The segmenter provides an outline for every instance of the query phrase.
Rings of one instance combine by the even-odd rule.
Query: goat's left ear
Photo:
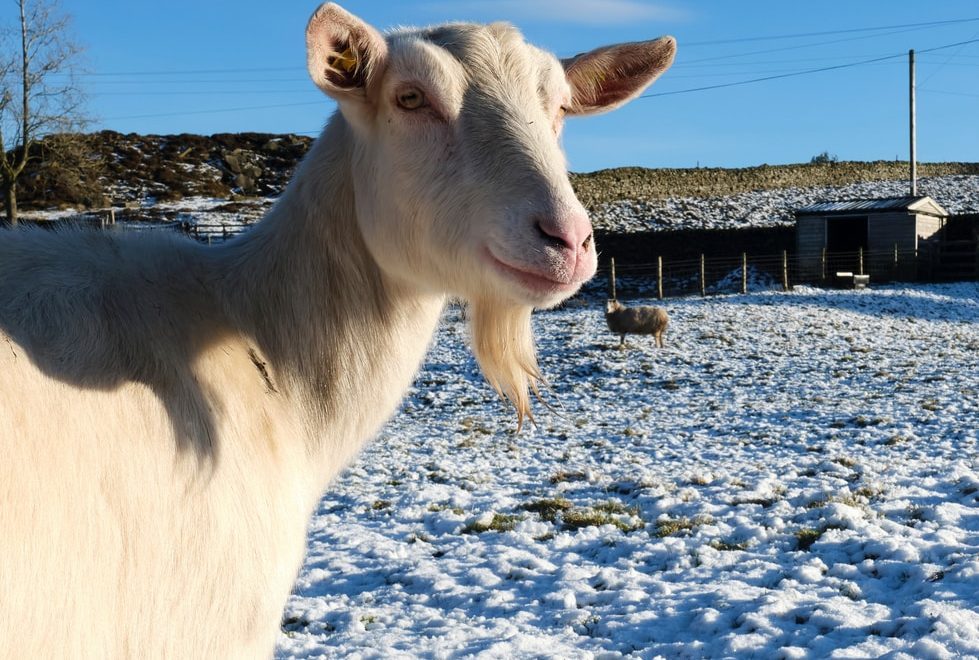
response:
[[[566,77],[572,89],[572,99],[567,111],[569,115],[584,115],[595,114],[615,109],[641,94],[650,84],[672,64],[676,51],[676,40],[669,35],[652,41],[627,43],[599,48],[562,61]]]
[[[370,25],[333,3],[326,3],[319,7],[309,20],[306,31],[307,61],[309,72],[314,82],[326,93],[337,101],[366,98],[368,90],[380,77],[385,65],[387,54],[387,45],[382,35]]]

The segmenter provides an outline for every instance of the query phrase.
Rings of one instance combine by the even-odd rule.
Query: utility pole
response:
[[[910,176],[910,192],[911,196],[917,196],[917,178],[916,155],[916,110],[915,87],[915,53],[912,48],[909,52],[909,110],[910,152],[909,156]]]

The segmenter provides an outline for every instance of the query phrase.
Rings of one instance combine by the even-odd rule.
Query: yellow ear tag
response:
[[[343,53],[333,56],[330,63],[330,64],[342,69],[348,73],[352,73],[355,69],[357,65],[357,60],[356,56],[349,47]]]

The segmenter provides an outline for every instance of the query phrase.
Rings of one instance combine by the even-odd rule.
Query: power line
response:
[[[240,73],[284,71],[293,71],[297,70],[297,66],[283,67],[245,68],[210,69],[200,70],[172,70],[108,72],[90,72],[76,74],[89,77],[134,76],[161,75],[198,75],[217,74]]]
[[[183,96],[192,95],[196,96],[207,95],[240,95],[244,96],[260,94],[265,95],[269,94],[299,96],[310,96],[318,93],[314,90],[272,90],[264,89],[234,90],[184,90],[162,91],[122,91],[88,92],[88,96],[96,97],[113,96]]]
[[[908,28],[880,34],[871,35],[871,37],[850,37],[790,46],[760,50],[703,58],[680,63],[677,65],[690,64],[695,64],[707,62],[715,62],[721,60],[765,54],[788,51],[846,42],[876,37],[889,36],[914,31],[914,28]]]
[[[685,47],[747,42],[796,38],[874,31],[910,28],[929,27],[942,25],[975,22],[979,22],[979,17],[973,18],[954,19],[939,21],[894,25],[814,32],[738,38],[696,42],[688,42],[684,44]]]
[[[958,48],[954,53],[949,54],[947,58],[940,64],[923,80],[921,84],[925,85],[943,68],[948,65],[955,56],[960,53],[964,45]],[[979,33],[974,33],[973,37],[979,36]]]
[[[958,96],[979,98],[979,93],[972,93],[957,91],[953,91],[941,90],[925,88],[919,88],[919,91],[928,93]]]
[[[202,110],[136,115],[122,116],[105,118],[104,121],[108,121],[149,118],[191,115],[220,113],[270,109],[314,105],[320,105],[325,102],[321,100],[322,101],[256,106]]]
[[[897,54],[849,63],[768,76],[728,83],[648,94],[643,95],[637,98],[647,98],[676,95],[738,86],[773,80],[812,74],[828,71],[849,68],[906,57],[907,53]],[[924,53],[936,51],[979,42],[979,38],[921,50],[916,52]]]
[[[732,87],[787,78],[884,62],[905,57],[907,53],[899,53],[860,61],[805,70],[771,75],[733,82],[642,95],[637,98],[648,98],[677,95]],[[105,121],[151,118],[259,110],[322,104],[323,100],[307,102],[282,104],[188,111],[133,115],[106,118]],[[916,51],[923,54],[966,45],[979,42],[979,38]],[[212,70],[210,72],[228,72],[232,70]],[[979,19],[964,19],[970,21]],[[268,70],[282,70],[280,69],[264,69]]]
[[[785,39],[824,36],[888,30],[901,30],[915,28],[937,27],[943,25],[979,22],[979,17],[938,21],[867,27],[815,32],[768,35],[696,42],[684,42],[683,47],[695,47],[719,44],[752,42]],[[296,71],[299,66],[224,68],[195,70],[187,69],[87,72],[80,72],[76,75],[91,77],[182,75],[231,74],[257,72]]]

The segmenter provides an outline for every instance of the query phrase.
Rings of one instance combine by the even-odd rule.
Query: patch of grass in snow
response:
[[[921,506],[915,505],[910,505],[908,508],[908,516],[909,520],[922,521],[926,520],[925,512],[925,508]]]
[[[313,632],[317,634],[329,634],[335,632],[336,628],[327,621],[318,620],[310,621],[306,617],[292,616],[284,616],[280,623],[280,629],[288,638],[294,638],[299,635],[306,634]]]
[[[765,509],[770,507],[781,498],[776,495],[769,497],[756,497],[736,498],[730,503],[735,506],[746,505],[758,505]]]
[[[747,541],[737,542],[726,541],[718,539],[714,539],[707,544],[712,548],[719,551],[744,551],[749,547],[749,543]]]
[[[559,498],[550,498],[540,499],[521,505],[521,509],[538,514],[541,519],[548,522],[554,522],[558,514],[570,510],[573,506],[571,502],[567,499],[558,497]]]
[[[689,482],[694,485],[705,486],[709,485],[713,480],[713,475],[707,474],[694,474],[689,478]]]
[[[309,625],[309,621],[304,618],[295,616],[288,616],[283,618],[280,624],[280,629],[287,635],[292,636],[297,632],[305,629]]]
[[[729,346],[733,346],[734,344],[733,340],[728,337],[724,335],[712,332],[703,332],[699,335],[698,339],[703,340],[717,340],[722,342]]]
[[[461,515],[465,512],[462,508],[458,507],[451,507],[446,504],[431,503],[428,507],[428,512],[439,512],[447,510],[453,511],[452,512],[457,515]]]
[[[888,424],[890,420],[883,417],[868,417],[863,415],[859,415],[850,419],[850,423],[859,428],[865,428],[873,426],[878,426]]]
[[[626,533],[638,530],[645,526],[643,521],[638,518],[638,509],[626,507],[618,502],[611,501],[593,506],[586,509],[571,509],[562,513],[561,520],[563,528],[570,531],[592,526],[611,525]]]
[[[614,500],[608,500],[608,501],[594,505],[592,508],[597,511],[613,514],[627,514],[637,516],[638,514],[638,508],[634,507],[627,507],[621,502]]]
[[[813,528],[805,528],[801,529],[795,533],[797,544],[797,549],[801,551],[808,551],[814,543],[820,539],[823,534],[832,529],[844,529],[840,525],[828,524],[817,529]]]
[[[810,528],[805,528],[796,532],[797,549],[801,551],[808,551],[811,547],[823,534],[826,530]]]
[[[393,503],[389,500],[378,499],[372,503],[371,508],[374,511],[379,511],[383,510],[390,509]]]
[[[562,470],[557,472],[550,477],[550,483],[555,484],[566,482],[587,481],[588,479],[588,473],[581,471],[566,471]]]
[[[852,498],[858,498],[864,500],[872,500],[881,497],[884,491],[882,487],[878,485],[865,485],[852,492],[850,496]]]
[[[493,435],[493,430],[484,423],[472,417],[465,417],[459,422],[463,430],[480,435]]]
[[[656,523],[655,536],[662,538],[690,532],[700,526],[712,522],[706,517],[693,519],[686,517],[669,518],[658,520]]]
[[[814,509],[821,508],[825,506],[830,502],[830,498],[818,498],[811,501],[804,506],[808,509]]]
[[[507,532],[512,531],[521,520],[523,520],[523,516],[516,514],[508,514],[494,513],[492,517],[489,521],[477,520],[465,526],[462,530],[462,534],[479,534],[491,531],[496,532]]]

